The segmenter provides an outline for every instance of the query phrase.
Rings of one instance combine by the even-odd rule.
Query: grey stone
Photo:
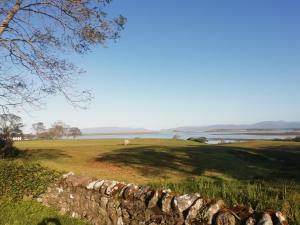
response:
[[[138,190],[138,186],[131,184],[126,186],[128,187],[124,189],[123,194],[123,198],[125,199],[129,199],[130,197],[134,197],[134,193]]]
[[[268,213],[264,213],[260,219],[259,221],[258,219],[257,225],[273,225],[273,223],[271,217]]]
[[[215,203],[210,205],[207,212],[207,222],[208,224],[212,224],[212,221],[215,214],[224,206],[224,202],[221,200],[219,200]]]
[[[100,201],[100,205],[102,208],[106,208],[106,206],[108,202],[109,199],[106,197],[101,197]]]
[[[97,181],[93,181],[89,183],[86,187],[88,189],[93,189],[94,186]]]
[[[171,194],[169,193],[167,193],[163,196],[162,201],[162,211],[168,213],[169,213],[171,209],[171,203],[174,196]]]
[[[255,225],[256,221],[253,217],[250,217],[246,220],[245,225]]]
[[[113,184],[113,181],[105,180],[99,190],[102,195],[105,195],[106,194],[106,190],[109,186]]]
[[[200,208],[203,206],[204,202],[204,200],[200,198],[201,199],[196,200],[192,206],[188,209],[188,212],[185,220],[185,224],[188,225],[192,223],[192,222],[196,217]]]
[[[104,182],[104,180],[100,180],[96,181],[96,183],[94,185],[93,189],[95,190],[99,190],[103,184]]]
[[[105,192],[107,195],[111,195],[111,193],[115,190],[117,190],[115,188],[119,189],[118,188],[117,186],[118,182],[114,181],[112,181],[112,182],[107,188]]]
[[[235,216],[228,212],[221,212],[223,213],[219,213],[216,217],[216,225],[235,225],[236,221],[235,220]]]
[[[159,192],[157,191],[153,191],[152,196],[148,203],[148,206],[146,207],[151,208],[156,207],[159,199]]]
[[[283,212],[278,211],[275,213],[275,217],[276,216],[278,220],[276,224],[277,225],[287,225],[288,223],[286,217],[281,213]]]
[[[174,208],[176,208],[180,211],[178,212],[182,212],[189,208],[196,200],[200,198],[200,194],[196,193],[192,194],[188,194],[180,196],[176,196],[174,199],[173,204],[174,204]]]

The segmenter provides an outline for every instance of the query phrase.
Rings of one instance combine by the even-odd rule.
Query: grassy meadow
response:
[[[210,177],[226,180],[236,180],[243,181],[260,179],[273,181],[278,179],[292,180],[298,182],[300,181],[300,143],[292,142],[259,141],[245,142],[233,144],[214,145],[200,144],[196,142],[178,140],[158,139],[132,139],[130,145],[124,146],[122,140],[112,139],[94,139],[92,140],[50,140],[28,141],[16,142],[16,146],[25,152],[24,157],[34,161],[38,161],[44,166],[61,171],[72,171],[78,174],[92,176],[107,179],[113,179],[121,181],[143,184],[160,181],[178,181],[183,179],[201,176]]]
[[[124,146],[122,140],[112,139],[95,139],[93,140],[42,140],[17,142],[16,146],[24,152],[20,155],[21,160],[38,162],[43,166],[60,171],[72,171],[77,174],[91,176],[103,179],[111,179],[173,189],[181,193],[192,192],[196,191],[205,196],[224,199],[228,204],[246,204],[258,210],[262,210],[271,207],[284,212],[288,215],[291,224],[300,224],[300,143],[294,142],[266,141],[255,141],[230,144],[210,145],[188,141],[161,139],[132,139],[130,145]]]

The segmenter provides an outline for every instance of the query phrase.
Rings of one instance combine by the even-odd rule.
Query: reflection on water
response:
[[[212,144],[224,143],[241,141],[252,140],[270,140],[280,138],[280,139],[291,138],[295,137],[297,135],[279,135],[278,133],[286,132],[286,130],[277,130],[275,131],[255,131],[256,135],[248,134],[251,132],[247,131],[231,132],[226,131],[222,132],[209,132],[205,131],[201,132],[180,132],[170,131],[151,133],[129,134],[105,134],[89,135],[85,135],[77,137],[77,139],[124,139],[145,138],[159,138],[172,139],[175,135],[180,139],[186,139],[190,137],[206,137],[211,145]],[[263,133],[262,135],[257,135],[257,133]],[[263,135],[263,134],[268,133],[268,135]]]

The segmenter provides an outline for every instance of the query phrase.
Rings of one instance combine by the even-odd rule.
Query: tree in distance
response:
[[[191,137],[186,140],[193,141],[203,143],[207,143],[208,141],[209,140],[205,137]]]
[[[47,130],[46,129],[46,128],[43,122],[39,122],[32,124],[32,128],[35,132],[36,136],[38,137]]]
[[[61,121],[57,121],[53,123],[51,128],[48,131],[48,132],[53,139],[63,138],[61,137],[66,136],[68,127],[64,122]]]
[[[65,136],[67,137],[71,137],[75,138],[78,136],[82,135],[81,130],[77,127],[71,127],[62,121],[57,121],[52,124],[52,126],[48,129],[47,130],[43,122],[39,122],[32,124],[32,128],[35,132],[35,138],[42,139],[57,139],[61,138]]]
[[[17,116],[13,114],[1,114],[0,117],[0,156],[3,157],[12,156],[16,154],[16,148],[13,147],[13,138],[18,136],[22,136],[23,134],[21,128],[25,125],[23,125],[21,117]]]
[[[68,136],[72,136],[74,139],[78,136],[81,136],[82,135],[81,130],[77,127],[72,127],[68,129]]]

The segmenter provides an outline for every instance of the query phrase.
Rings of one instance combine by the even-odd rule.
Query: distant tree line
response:
[[[32,124],[32,129],[33,129],[35,133],[33,137],[35,138],[42,139],[59,139],[63,137],[71,137],[76,138],[76,137],[81,135],[82,134],[80,129],[77,127],[71,127],[63,122],[61,121],[57,121],[53,123],[50,128],[47,129],[43,122],[39,122]]]
[[[61,121],[54,122],[50,128],[46,128],[43,122],[39,122],[32,124],[32,129],[34,130],[34,134],[23,134],[22,128],[24,127],[21,117],[13,114],[8,113],[6,114],[0,114],[0,158],[2,158],[14,156],[18,153],[18,149],[13,146],[14,140],[24,139],[58,139],[64,137],[71,137],[75,138],[81,135],[81,130],[77,127],[72,127],[68,125]]]

